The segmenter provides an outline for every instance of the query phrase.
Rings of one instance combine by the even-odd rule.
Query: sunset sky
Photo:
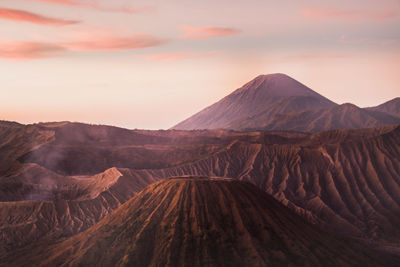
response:
[[[0,68],[1,94],[0,119],[27,123],[64,120],[113,125],[130,128],[166,129],[220,99],[260,74],[285,73],[339,104],[350,102],[362,107],[377,105],[400,95],[400,0],[275,1],[257,0],[238,1],[226,0],[213,1],[177,0],[162,1],[94,0],[1,0],[0,5]]]

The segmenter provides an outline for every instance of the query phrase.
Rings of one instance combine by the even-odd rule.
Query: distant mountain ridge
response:
[[[254,79],[224,98],[173,127],[173,129],[185,130],[204,129],[258,130],[292,130],[308,132],[350,128],[366,128],[400,123],[400,99],[375,108],[362,109],[352,104],[339,105],[319,94],[301,83],[286,75],[277,73],[278,74],[260,75]]]
[[[365,108],[368,110],[384,112],[390,114],[394,116],[400,117],[400,97],[397,97],[384,103],[375,107],[373,107]]]
[[[383,112],[364,109],[360,108],[353,104],[347,103],[344,104],[324,109],[314,110],[308,110],[277,115],[263,130],[286,130],[308,132],[317,132],[326,130],[343,129],[353,129],[370,128],[378,126],[397,124],[400,122],[399,118],[393,116]]]

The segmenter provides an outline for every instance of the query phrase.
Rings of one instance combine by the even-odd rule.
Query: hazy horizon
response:
[[[260,74],[285,73],[322,95],[339,104],[350,102],[361,107],[375,106],[399,96],[400,74],[400,0],[371,1],[298,1],[294,3],[290,1],[217,1],[148,1],[144,3],[127,1],[31,0],[4,0],[0,6],[0,60],[2,103],[0,110],[0,119],[28,123],[52,121],[72,121],[144,129],[167,129],[219,100]]]

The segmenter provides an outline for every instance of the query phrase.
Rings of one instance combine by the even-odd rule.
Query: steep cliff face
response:
[[[380,262],[376,256],[355,243],[339,239],[317,229],[252,184],[224,178],[185,178],[165,179],[151,185],[105,218],[93,227],[76,236],[54,245],[40,248],[23,255],[8,258],[14,265],[24,261],[27,256],[32,264],[48,266],[233,266],[352,266],[356,264],[366,266],[383,266],[387,264],[394,266],[395,262]]]

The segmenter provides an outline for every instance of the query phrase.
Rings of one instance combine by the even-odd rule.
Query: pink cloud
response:
[[[121,37],[113,35],[96,35],[86,38],[79,37],[66,42],[39,42],[17,41],[0,41],[0,58],[7,59],[35,59],[59,56],[64,56],[69,51],[107,51],[128,50],[132,50],[162,45],[167,42],[166,40],[157,38],[149,35],[134,35],[127,37]]]
[[[357,20],[383,20],[392,18],[398,15],[395,11],[387,9],[383,10],[375,10],[371,11],[367,10],[349,10],[337,8],[326,8],[312,7],[302,8],[302,16],[309,19],[314,19],[318,20],[323,19],[328,19],[332,18],[337,19],[343,19],[352,21]]]
[[[182,26],[182,30],[185,32],[182,34],[182,38],[189,39],[201,40],[216,37],[226,36],[240,34],[241,30],[233,28],[215,27],[212,26],[208,27],[198,27],[186,26]]]
[[[86,39],[80,40],[76,40],[69,42],[65,42],[61,44],[69,50],[78,51],[97,51],[101,50],[105,51],[116,50],[131,50],[162,45],[167,42],[166,40],[154,37],[150,35],[134,35],[129,37],[107,36],[93,36]]]
[[[147,5],[133,8],[134,7],[124,6],[120,7],[110,6],[104,6],[95,1],[88,1],[84,2],[75,0],[34,0],[32,1],[40,2],[44,2],[49,3],[69,6],[76,7],[91,8],[107,12],[119,12],[131,14],[140,13],[145,13],[153,11],[156,9],[155,6],[151,5]]]
[[[41,24],[49,25],[60,26],[79,23],[79,21],[66,20],[47,17],[33,13],[21,10],[9,9],[4,8],[0,8],[0,18],[5,19],[17,21],[30,22],[30,23]]]
[[[42,58],[46,58],[55,56],[59,55],[63,52],[65,52],[65,48],[56,44],[42,43],[38,42],[16,41],[11,41],[13,42],[7,41],[0,41],[0,58],[6,59],[17,60],[35,59]]]
[[[174,61],[190,59],[204,58],[212,56],[216,54],[216,52],[215,51],[200,53],[198,53],[190,51],[181,51],[173,53],[169,53],[151,54],[145,55],[146,60],[157,61]]]
[[[32,1],[45,2],[57,4],[73,6],[86,5],[87,5],[87,3],[71,0],[34,0]]]

